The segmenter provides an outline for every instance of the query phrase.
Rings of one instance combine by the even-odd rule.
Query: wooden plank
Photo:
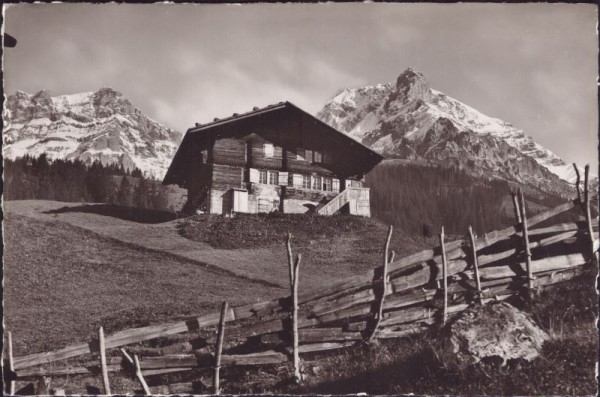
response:
[[[362,334],[359,332],[346,332],[341,329],[343,328],[317,328],[313,329],[303,329],[299,330],[299,342],[304,343],[331,342],[335,342],[357,340],[362,340]],[[279,333],[275,334],[269,334],[261,336],[261,343],[268,344],[281,344],[286,343],[285,335]]]
[[[300,354],[304,354],[311,353],[320,352],[339,349],[352,346],[356,344],[356,342],[345,342],[339,343],[328,342],[324,343],[315,343],[300,345],[299,350]],[[289,348],[285,349],[290,352]]]
[[[241,355],[223,355],[222,360],[222,365],[233,366],[244,366],[267,365],[283,363],[288,361],[288,357],[283,353],[272,351],[261,352]]]
[[[564,270],[585,264],[586,262],[584,254],[578,253],[567,255],[552,257],[531,261],[530,268],[532,273]],[[514,271],[506,266],[500,267],[492,267],[480,269],[482,279],[486,280],[490,280],[495,278],[512,277],[516,275]],[[520,268],[521,268],[525,274],[525,263],[519,263]]]
[[[529,229],[529,235],[530,237],[542,234],[547,234],[561,232],[574,231],[581,230],[585,230],[586,226],[586,221],[581,221],[579,222],[574,222],[559,224],[543,228],[533,229]],[[594,219],[592,222],[593,227],[596,229],[598,228],[598,220]]]
[[[17,371],[17,379],[22,379],[34,377],[47,376],[81,375],[96,375],[102,371],[97,364],[94,365],[86,366],[78,366],[62,368],[30,368]],[[112,365],[107,365],[107,372],[117,372],[123,369],[120,364],[114,364]]]

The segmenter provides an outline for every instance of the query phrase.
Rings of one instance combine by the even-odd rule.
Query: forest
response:
[[[510,194],[516,186],[503,180],[475,177],[458,168],[438,165],[397,162],[381,163],[366,176],[366,185],[370,188],[372,216],[387,224],[391,223],[409,233],[426,237],[436,236],[443,224],[447,234],[464,235],[469,224],[479,234],[514,223],[512,202]],[[50,161],[45,154],[37,158],[28,156],[14,160],[4,160],[4,200],[38,199],[70,202],[105,203],[121,206],[144,209],[173,211],[173,203],[181,197],[175,198],[161,182],[146,178],[138,168],[130,172],[117,165],[103,165],[98,161],[89,166],[80,161],[60,160]],[[553,197],[528,188],[526,192],[528,213],[532,214],[564,202],[564,198]],[[575,220],[570,216],[560,221]]]
[[[78,160],[72,161],[59,159],[51,161],[44,154],[37,158],[27,156],[13,160],[4,159],[4,199],[9,200],[38,199],[71,202],[85,202],[104,203],[148,209],[166,210],[168,205],[167,193],[159,181],[145,178],[139,168],[129,172],[121,166],[113,164],[106,166],[97,161],[90,166]]]
[[[408,232],[429,237],[438,233],[443,225],[446,233],[461,235],[465,233],[469,225],[479,234],[507,226],[514,223],[513,209],[511,193],[516,187],[504,180],[475,177],[460,169],[430,164],[424,165],[401,162],[381,163],[366,176],[366,185],[371,187],[371,210],[373,216],[386,223],[391,223]],[[528,190],[526,192],[527,206],[530,213],[535,213],[544,208],[555,206],[565,200]]]

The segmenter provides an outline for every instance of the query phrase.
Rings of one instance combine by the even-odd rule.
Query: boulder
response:
[[[532,360],[540,354],[544,342],[549,339],[548,334],[538,327],[528,314],[505,302],[483,305],[475,305],[467,309],[444,327],[441,340],[440,358],[446,367],[453,369],[463,369],[470,365],[478,363],[484,358],[496,358],[502,361],[502,365],[506,364],[507,360],[514,359]]]

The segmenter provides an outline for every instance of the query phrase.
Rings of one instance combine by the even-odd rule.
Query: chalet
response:
[[[302,213],[316,210],[319,214],[330,215],[340,211],[351,214],[370,216],[369,189],[364,186],[364,175],[382,160],[381,156],[352,138],[317,119],[289,102],[282,102],[263,108],[255,108],[250,113],[238,114],[203,125],[199,124],[187,131],[164,179],[163,184],[176,184],[188,190],[186,209],[218,214],[229,214],[233,212],[252,213],[264,213],[276,211],[287,213]]]

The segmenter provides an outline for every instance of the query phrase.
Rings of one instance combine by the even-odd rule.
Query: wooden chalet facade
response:
[[[324,123],[287,101],[243,114],[235,114],[231,117],[188,129],[164,179],[163,184],[176,184],[188,190],[186,209],[218,214],[229,214],[233,212],[260,213],[279,211],[286,213],[302,213],[312,210],[328,215],[341,211],[352,214],[370,216],[369,189],[363,186],[365,174],[382,160],[381,156],[360,143]]]

